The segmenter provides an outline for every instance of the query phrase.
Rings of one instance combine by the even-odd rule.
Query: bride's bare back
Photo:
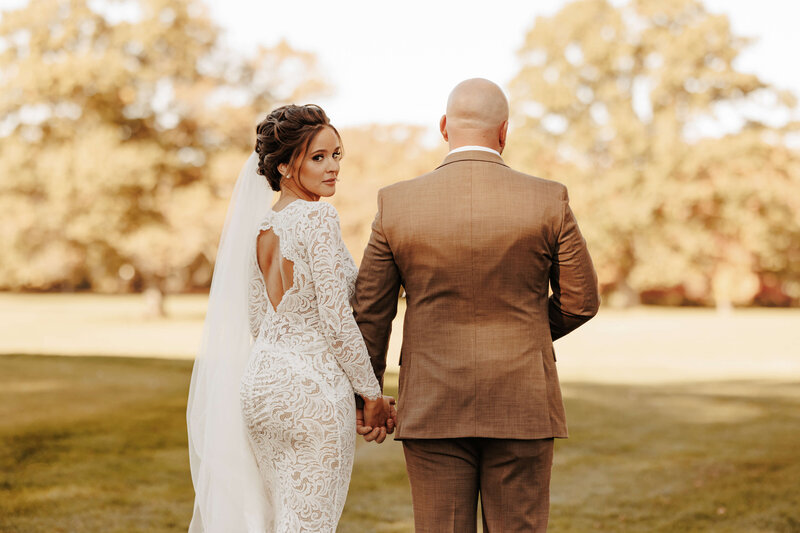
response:
[[[270,229],[260,231],[257,241],[257,261],[266,286],[267,295],[275,310],[282,300],[285,293],[292,287],[294,278],[294,264],[281,255],[279,237]]]

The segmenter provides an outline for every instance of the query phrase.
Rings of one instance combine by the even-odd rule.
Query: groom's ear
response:
[[[500,151],[502,154],[502,149],[505,147],[507,135],[508,125],[508,119],[501,124],[499,132],[498,142],[501,150]]]
[[[445,141],[447,142],[449,141],[446,126],[446,115],[442,115],[439,125],[440,129],[440,131]]]

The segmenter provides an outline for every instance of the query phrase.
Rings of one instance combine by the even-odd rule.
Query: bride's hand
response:
[[[363,437],[366,442],[370,442],[374,441],[381,444],[385,439],[387,435],[385,427],[379,427],[373,428],[370,426],[365,425],[363,409],[360,408],[356,410],[356,432]]]
[[[394,401],[389,397],[383,397],[373,400],[364,397],[364,414],[365,424],[373,428],[386,426],[387,422],[391,415],[391,405],[388,400]]]

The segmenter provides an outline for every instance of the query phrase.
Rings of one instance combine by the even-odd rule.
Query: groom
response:
[[[597,280],[592,262],[568,202],[567,189],[561,184],[512,171],[501,158],[508,127],[508,103],[500,87],[485,79],[469,79],[454,87],[439,127],[451,150],[441,165],[431,173],[381,189],[378,196],[378,211],[359,271],[354,302],[354,312],[381,384],[386,365],[387,348],[401,284],[406,292],[406,303],[399,383],[397,439],[402,440],[413,501],[416,532],[476,532],[476,504],[480,493],[485,532],[546,531],[549,513],[549,489],[554,437],[568,437],[552,341],[570,332],[594,316],[598,308]]]

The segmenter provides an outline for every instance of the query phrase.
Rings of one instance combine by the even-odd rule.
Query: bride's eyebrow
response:
[[[311,152],[311,155],[315,155],[319,153],[327,153],[327,149],[325,148],[321,148]],[[337,146],[333,151],[333,152],[337,152],[341,151],[341,146]]]

